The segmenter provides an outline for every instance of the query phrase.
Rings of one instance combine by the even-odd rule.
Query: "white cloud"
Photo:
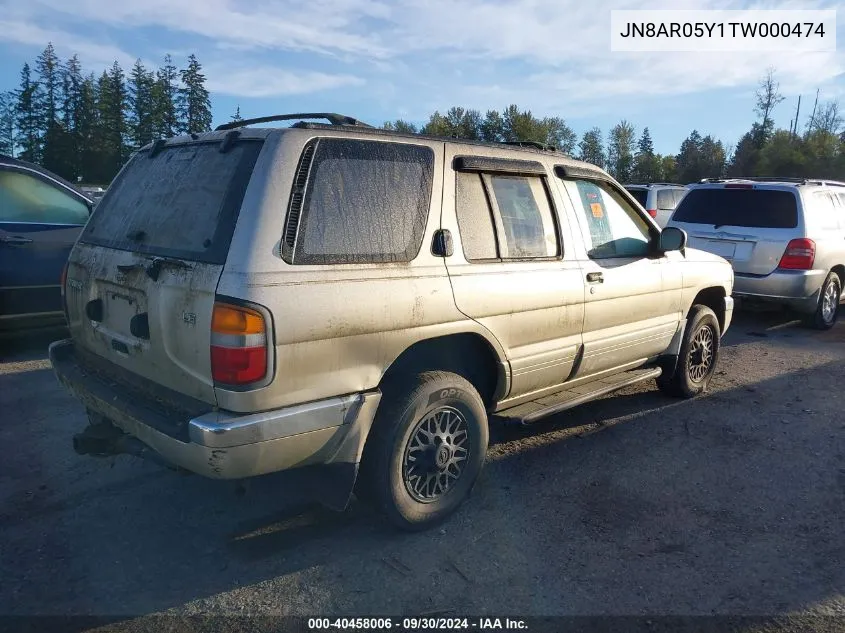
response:
[[[331,74],[304,71],[296,72],[269,66],[245,69],[229,66],[208,66],[204,71],[207,77],[207,86],[212,93],[256,98],[265,97],[299,95],[350,86],[359,86],[365,83],[363,79],[351,75]]]
[[[832,95],[844,92],[845,52],[763,55],[610,53],[610,9],[637,9],[649,5],[645,0],[617,0],[596,8],[595,3],[572,0],[312,0],[124,0],[119,3],[108,0],[31,0],[13,9],[38,24],[62,24],[68,30],[78,23],[103,24],[128,32],[137,27],[155,27],[180,48],[190,48],[185,36],[197,37],[197,52],[206,67],[210,88],[215,92],[248,97],[298,94],[366,83],[397,107],[420,109],[443,100],[484,108],[511,102],[528,103],[537,110],[582,114],[622,99],[646,100],[727,88],[753,89],[766,67],[775,66],[783,93],[794,94],[820,88]],[[48,39],[91,58],[114,58],[131,63],[131,56],[105,45],[93,44],[69,33],[63,38],[49,29],[1,28],[0,37],[41,45]],[[836,0],[741,1],[737,0],[672,0],[672,9],[836,8]],[[270,66],[267,51],[291,51],[310,54],[297,56],[296,68]],[[331,72],[314,72],[329,58],[333,65]],[[845,12],[840,11],[839,25],[845,20]]]
[[[125,70],[135,63],[136,58],[118,47],[106,44],[100,44],[65,32],[41,28],[27,22],[15,20],[0,19],[0,41],[37,47],[42,50],[48,42],[52,42],[57,53],[63,59],[77,54],[84,67],[88,69],[102,69],[110,66],[117,60]]]

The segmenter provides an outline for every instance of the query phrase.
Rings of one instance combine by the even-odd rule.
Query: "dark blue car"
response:
[[[89,216],[93,205],[92,201],[73,185],[60,177],[34,164],[0,155],[0,330],[35,327],[61,324],[64,319],[61,295],[61,276],[70,251]]]

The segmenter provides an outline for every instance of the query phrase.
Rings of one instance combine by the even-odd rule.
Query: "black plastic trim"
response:
[[[547,174],[545,167],[538,161],[496,158],[465,155],[467,156],[456,156],[453,161],[453,167],[456,171],[471,172],[501,173],[534,176]]]
[[[231,122],[218,126],[214,131],[219,131],[230,130],[251,125],[265,123],[281,121],[308,119],[324,119],[330,122],[332,126],[348,125],[353,126],[372,127],[350,116],[334,113],[295,113],[293,114],[287,114],[273,115]]]

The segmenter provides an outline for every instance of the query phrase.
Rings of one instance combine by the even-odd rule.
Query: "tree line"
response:
[[[108,184],[134,150],[156,139],[210,130],[213,114],[201,64],[193,54],[188,57],[186,67],[178,70],[169,54],[160,68],[148,69],[138,59],[127,75],[117,61],[99,76],[84,73],[77,55],[62,63],[49,43],[32,66],[23,64],[18,89],[0,94],[0,152],[37,163],[71,180]],[[436,110],[421,128],[401,119],[384,123],[384,129],[491,142],[531,141],[553,146],[569,155],[600,166],[621,182],[695,182],[703,178],[754,176],[815,177],[845,180],[845,127],[837,100],[819,102],[818,92],[810,114],[800,123],[800,99],[788,129],[776,129],[773,114],[783,101],[773,69],[762,78],[755,93],[755,122],[733,147],[710,135],[693,130],[680,146],[677,154],[656,153],[648,126],[638,132],[628,120],[621,120],[606,133],[596,126],[578,136],[562,117],[539,117],[514,105],[486,112],[454,106],[442,114]],[[239,107],[230,120],[241,120]]]
[[[802,129],[800,122],[800,101],[788,130],[775,128],[773,116],[775,109],[783,100],[774,71],[770,69],[761,80],[755,94],[755,112],[758,118],[733,148],[710,135],[693,130],[681,144],[678,153],[662,155],[655,152],[650,130],[646,126],[639,135],[630,121],[622,120],[611,128],[606,137],[598,126],[586,131],[580,138],[561,117],[537,118],[530,112],[511,105],[501,112],[491,110],[482,115],[480,111],[453,106],[444,115],[436,111],[420,129],[404,120],[385,122],[384,128],[399,131],[495,142],[533,141],[552,146],[569,155],[602,167],[621,182],[677,182],[686,184],[706,178],[772,176],[785,177],[812,177],[845,180],[845,126],[838,101],[818,102],[818,95]]]
[[[0,152],[39,164],[69,180],[108,184],[133,151],[156,139],[210,130],[212,121],[211,104],[201,65],[195,55],[189,55],[185,68],[179,69],[168,54],[158,69],[148,69],[138,59],[127,75],[117,61],[100,75],[85,73],[77,55],[65,61],[59,59],[52,44],[48,44],[32,65],[24,64],[17,89],[0,94]]]

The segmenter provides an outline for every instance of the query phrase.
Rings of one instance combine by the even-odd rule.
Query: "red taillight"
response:
[[[785,251],[779,263],[778,267],[782,269],[801,270],[807,270],[812,268],[814,262],[815,252],[815,244],[812,240],[804,238],[791,240],[787,246]]]
[[[657,214],[657,210],[655,209],[648,209],[647,212],[652,218],[656,218]]]
[[[727,184],[723,186],[726,189],[753,189],[755,185],[749,184]]]
[[[212,375],[215,382],[232,385],[243,385],[259,381],[265,376],[267,367],[267,352],[265,346],[248,348],[233,348],[211,345],[211,357]]]
[[[266,376],[268,364],[267,333],[265,321],[260,312],[246,307],[222,303],[215,303],[212,316],[211,349],[211,361],[212,377],[215,382],[227,385],[246,385],[257,382]]]

